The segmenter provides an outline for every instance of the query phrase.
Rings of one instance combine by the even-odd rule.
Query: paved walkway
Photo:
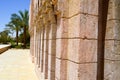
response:
[[[34,65],[35,64],[31,63],[30,57],[29,50],[23,50],[17,49],[19,50],[13,49],[11,49],[1,54],[0,55],[0,80],[38,80],[34,70]]]
[[[0,48],[7,47],[11,45],[1,45],[0,43]]]

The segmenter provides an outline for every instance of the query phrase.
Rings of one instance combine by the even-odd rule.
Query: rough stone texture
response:
[[[45,78],[49,80],[78,80],[81,78],[78,76],[82,76],[81,80],[90,79],[88,78],[95,80],[96,70],[95,66],[91,64],[96,63],[97,53],[97,31],[98,19],[97,14],[98,16],[97,7],[98,1],[88,0],[58,0],[58,2],[53,1],[51,6],[50,2],[51,0],[42,1],[42,5],[37,6],[39,5],[37,3],[41,4],[41,1],[38,2],[37,0],[33,1],[33,0],[31,2],[31,10],[33,10],[33,12],[31,11],[31,26],[35,27],[36,29],[35,28],[32,34],[32,30],[31,32],[31,39],[34,37],[34,40],[30,40],[32,45],[33,42],[35,45],[30,47],[35,49],[34,53],[31,51],[32,54],[35,54],[34,57],[36,57],[35,60],[36,65],[38,65],[43,76]],[[82,73],[80,70],[86,71],[85,75],[81,75]],[[86,69],[80,68],[85,65],[86,68],[86,64],[88,64]],[[30,31],[32,28],[32,27],[30,27]],[[86,75],[90,75],[88,76],[86,78]],[[93,3],[93,5],[90,4]],[[95,7],[94,9],[92,8]],[[37,59],[37,64],[36,62]]]
[[[31,54],[33,58],[33,60],[38,67],[36,67],[36,71],[41,71],[37,74],[42,76],[44,79],[53,80],[96,80],[97,68],[97,48],[98,26],[98,1],[100,0],[31,0],[30,15],[30,29],[29,29],[31,37]],[[105,80],[119,80],[120,76],[118,71],[120,71],[119,65],[120,59],[120,35],[119,37],[120,31],[120,1],[118,0],[110,0],[109,5],[108,17],[105,41]]]
[[[97,71],[97,64],[95,63],[88,63],[84,64],[79,64],[79,66],[78,73],[79,71],[78,75],[79,79],[77,80],[96,80],[96,75],[95,75]]]
[[[109,7],[108,19],[107,26],[106,35],[105,50],[105,80],[119,80],[120,78],[120,67],[119,69],[120,65],[119,65],[120,63],[120,34],[119,36],[120,32],[120,18],[118,14],[120,14],[120,1],[118,0],[110,0]]]

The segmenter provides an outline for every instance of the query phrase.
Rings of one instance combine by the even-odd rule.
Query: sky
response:
[[[10,20],[11,14],[16,13],[18,14],[18,11],[22,10],[23,12],[26,8],[26,10],[29,10],[30,0],[1,0],[0,3],[0,32],[4,30],[5,26],[5,24],[7,24]]]

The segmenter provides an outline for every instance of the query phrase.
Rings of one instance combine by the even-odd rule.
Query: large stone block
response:
[[[68,23],[68,19],[65,19],[61,18],[58,25],[57,26],[57,34],[56,38],[67,38],[68,34],[68,25],[69,27]]]
[[[97,40],[85,40],[75,39],[71,39],[67,42],[69,43],[68,46],[68,59],[79,63],[90,62],[97,62]]]
[[[62,44],[61,40],[63,39],[57,39],[56,42],[57,46],[56,44],[56,57],[61,58],[61,56],[62,52],[61,54],[62,48]]]
[[[106,41],[105,44],[105,57],[106,59],[115,60],[120,60],[120,41],[108,40],[110,41]]]
[[[55,74],[57,79],[60,80],[60,72],[61,66],[60,68],[61,62],[61,60],[56,58],[56,65]]]
[[[113,15],[114,17],[113,12],[113,0],[109,0],[109,4],[108,11],[108,17],[107,15],[108,19],[108,20],[113,19]]]
[[[79,21],[80,28],[80,32],[79,33],[80,37],[85,38],[85,37],[88,38],[92,38],[97,39],[98,25],[98,17],[89,15],[80,14],[80,20],[79,18],[80,22]],[[77,31],[77,33],[78,33],[78,32]]]
[[[56,42],[57,43],[56,46],[56,57],[64,59],[67,59],[68,49],[68,39],[57,39]]]
[[[78,78],[79,74],[79,64],[78,64],[68,61],[67,72],[68,76],[67,74],[67,80],[79,80],[79,76]],[[83,79],[86,80],[88,79]],[[82,80],[81,78],[80,80]]]
[[[68,77],[67,71],[68,61],[67,60],[63,60],[62,58],[60,65],[60,80],[67,80],[67,75]]]
[[[98,17],[89,15],[87,15],[86,29],[85,33],[86,31],[86,37],[90,38],[94,38],[97,39],[98,33]],[[80,24],[81,24],[81,23],[80,22]],[[82,29],[82,26],[81,27]]]
[[[51,54],[52,56],[56,56],[56,40],[51,40],[51,47],[50,45],[51,49]]]
[[[69,38],[80,37],[80,15],[81,17],[80,13],[79,15],[73,17],[69,19],[68,33],[68,36]]]
[[[105,60],[105,80],[119,80],[120,78],[120,61],[110,60]]]
[[[80,8],[80,4],[81,6],[80,2],[84,0],[69,0],[69,17],[70,17],[76,14],[80,13],[81,9]],[[83,9],[83,6],[82,7]]]
[[[87,0],[87,3],[89,4],[86,4],[87,8],[86,9],[88,9],[88,12],[86,13],[93,15],[98,15],[98,7],[99,3],[98,5],[99,1],[100,0]],[[86,0],[82,0],[84,1]],[[85,10],[85,6],[84,8]]]
[[[51,55],[48,55],[48,68],[51,72],[55,72],[56,61],[56,57]]]
[[[118,0],[113,0],[113,19],[119,19],[120,21],[120,14],[119,16],[120,12],[120,1]]]
[[[107,22],[106,36],[106,39],[113,39],[120,40],[120,35],[119,37],[120,31],[120,21],[118,20],[110,20],[108,21]]]
[[[69,39],[68,42],[68,56],[67,56],[69,60],[71,60],[75,62],[79,62],[79,58],[82,58],[78,56],[82,55],[80,49],[80,39]]]
[[[114,28],[115,26],[115,31],[114,36],[115,34],[115,39],[120,40],[120,34],[119,36],[120,32],[120,20],[115,20],[114,23],[115,21]]]
[[[109,20],[111,21],[107,21],[106,33],[106,37],[104,38],[109,39],[114,39],[114,34],[115,36],[114,32],[115,34],[115,29],[114,24],[115,24],[114,20]]]
[[[96,77],[97,65],[96,63],[88,63],[78,64],[68,61],[68,68],[67,69],[68,73],[66,74],[68,74],[67,79],[70,80],[96,80]]]
[[[58,9],[61,13],[61,17],[68,17],[69,15],[69,1],[67,0],[58,0],[58,4],[56,5],[58,5]]]
[[[80,63],[83,62],[81,63],[86,62],[97,62],[97,40],[81,40],[80,44],[80,48],[79,53],[80,51],[79,57]]]
[[[79,14],[69,19],[68,22],[63,20],[61,20],[60,24],[57,31],[57,37],[63,36],[60,34],[64,34],[63,37],[66,37],[67,35],[67,31],[70,38],[71,37],[85,37],[86,36],[90,38],[97,38],[98,26],[98,17],[90,15],[83,14]],[[63,29],[65,33],[60,32],[62,31],[62,30]],[[63,27],[66,29],[61,28]],[[68,28],[69,29],[66,28],[67,26]],[[69,23],[69,27],[68,25]],[[62,22],[63,21],[65,22]]]
[[[97,67],[97,63],[85,63],[83,64],[79,64],[78,77],[78,79],[73,79],[76,80],[96,80]]]
[[[98,15],[98,0],[69,0],[69,17],[70,17],[76,14],[80,13],[84,13],[87,14],[85,13],[93,15]],[[72,5],[72,6],[71,7],[71,5]]]

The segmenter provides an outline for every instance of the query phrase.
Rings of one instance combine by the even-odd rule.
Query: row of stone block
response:
[[[10,45],[0,45],[0,54],[9,49],[10,47]]]
[[[38,18],[36,18],[38,22],[35,21],[35,26],[30,29],[34,32],[31,35],[32,40],[31,41],[31,53],[34,59],[33,59],[35,63],[37,66],[37,71],[39,71],[39,74],[42,73],[43,77],[49,80],[96,80],[97,70],[97,47],[98,27],[98,0],[58,0],[57,4],[53,5],[52,5],[55,11],[57,10],[62,13],[58,15],[54,14],[55,12],[48,11],[48,15],[38,12],[39,13],[35,12],[35,16],[40,13],[42,15],[40,16],[38,15]],[[119,5],[120,1],[118,0],[110,0],[108,17],[106,33],[105,50],[105,79],[108,80],[119,80],[119,70],[120,70],[119,66],[120,60],[119,51],[120,35],[119,37],[120,29],[120,21],[119,16],[120,10]],[[35,2],[37,6],[34,10],[41,9],[42,9],[42,6],[38,7],[37,1]],[[48,6],[45,9],[45,4],[43,10],[44,12]],[[52,20],[50,21],[48,23],[48,20]],[[43,17],[42,19],[39,18]],[[48,0],[43,1],[44,2]],[[57,16],[57,18],[54,17]],[[53,1],[55,0],[50,0]],[[57,5],[57,9],[56,8]]]

